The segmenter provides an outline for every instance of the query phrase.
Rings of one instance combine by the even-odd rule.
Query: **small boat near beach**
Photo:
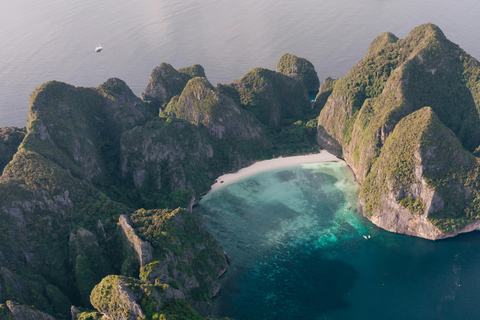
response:
[[[97,53],[102,51],[103,47],[99,44],[95,49],[96,54]]]

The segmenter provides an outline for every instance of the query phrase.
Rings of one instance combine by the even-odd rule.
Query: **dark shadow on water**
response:
[[[322,258],[319,253],[304,255],[300,251],[292,257],[281,257],[277,253],[274,258],[270,258],[258,265],[255,269],[247,271],[238,278],[234,287],[225,288],[228,292],[226,297],[221,302],[222,316],[231,316],[237,320],[250,319],[312,319],[330,311],[349,307],[345,299],[352,288],[358,276],[357,270],[352,266],[342,261]],[[286,258],[290,258],[291,260],[282,261]]]

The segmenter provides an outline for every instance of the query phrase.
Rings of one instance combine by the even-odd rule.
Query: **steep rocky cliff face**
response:
[[[317,109],[321,111],[325,105],[335,86],[335,80],[330,77],[326,77],[320,88],[315,99],[314,106]]]
[[[220,174],[236,170],[272,153],[275,122],[301,129],[295,142],[304,139],[304,134],[313,128],[302,125],[305,110],[311,111],[303,82],[273,71],[261,71],[267,76],[258,78],[266,85],[247,89],[250,84],[239,81],[239,92],[234,84],[214,87],[206,80],[203,68],[198,65],[177,70],[167,64],[161,64],[154,72],[142,100],[136,97],[121,79],[110,79],[96,88],[82,88],[55,81],[42,84],[31,96],[27,129],[1,128],[0,147],[4,152],[4,169],[0,181],[0,303],[0,311],[5,317],[17,319],[21,313],[65,319],[99,319],[104,314],[119,319],[140,316],[188,314],[193,319],[204,319],[197,311],[207,315],[213,297],[219,290],[218,277],[225,271],[226,261],[223,252],[216,242],[200,225],[198,219],[185,209],[172,210],[179,207],[190,208]],[[261,111],[267,109],[273,124],[263,125],[240,99],[247,91]],[[118,295],[130,301],[128,315],[118,315],[106,300],[113,299]],[[307,138],[305,148],[311,148],[315,145]],[[101,288],[116,288],[116,293],[106,292]],[[136,210],[140,208],[172,208],[153,210]],[[286,154],[298,149],[281,148]],[[94,305],[98,311],[84,311]],[[169,103],[169,110],[161,110]]]
[[[4,167],[12,160],[14,155],[17,151],[20,144],[24,138],[27,130],[13,127],[0,127],[0,172],[2,172]]]
[[[478,207],[480,201],[479,178],[480,160],[464,149],[455,134],[442,123],[430,107],[425,107],[403,118],[396,126],[383,147],[379,156],[362,186],[361,195],[365,214],[377,225],[387,230],[430,239],[436,239],[448,236],[443,233],[459,230],[473,220],[480,218]]]
[[[316,72],[312,63],[304,58],[299,57],[289,54],[285,54],[281,56],[281,57],[277,65],[276,71],[297,80],[301,81],[304,85],[307,91],[311,92],[315,92],[319,90],[320,84],[318,76]]]
[[[151,243],[154,249],[153,257],[151,262],[143,264],[140,271],[140,279],[150,284],[164,283],[179,289],[195,310],[200,311],[203,315],[207,315],[211,306],[211,299],[218,294],[220,287],[218,279],[227,269],[227,263],[225,254],[217,242],[202,226],[198,217],[185,209],[165,210],[138,210],[131,215],[131,219],[139,235]]]
[[[262,123],[266,125],[276,126],[289,119],[300,119],[311,107],[306,88],[302,82],[280,73],[266,69],[260,68],[256,68],[251,70],[242,77],[228,85],[232,90],[232,94],[244,109],[250,112]]]
[[[177,71],[169,63],[162,63],[151,72],[149,82],[142,96],[142,100],[151,102],[158,108],[165,108],[172,97],[180,94],[187,83],[189,79],[196,77],[205,77],[205,73],[203,67],[199,65],[194,65],[190,67],[182,68]]]
[[[165,114],[186,120],[196,126],[205,128],[210,136],[220,139],[227,137],[238,137],[249,140],[256,139],[265,138],[261,125],[254,117],[239,106],[229,97],[221,93],[210,84],[206,78],[197,77],[190,80],[186,85],[180,96],[174,98],[170,102],[165,110]]]
[[[138,202],[129,198],[121,198],[118,188],[137,190],[134,185],[123,184],[121,172],[121,136],[157,117],[158,111],[152,112],[151,105],[140,101],[120,79],[111,79],[96,88],[80,88],[57,82],[50,82],[38,88],[32,96],[27,132],[18,148],[0,179],[0,215],[3,222],[0,228],[0,302],[12,300],[23,305],[33,306],[61,320],[70,318],[70,307],[72,303],[88,307],[90,291],[106,275],[114,273],[131,273],[130,266],[135,270],[131,256],[125,254],[124,245],[116,226],[120,215],[133,211]],[[179,200],[167,199],[171,205],[189,203],[191,196],[185,197],[180,191]],[[207,155],[211,153],[205,143],[205,150],[196,149]],[[175,148],[176,141],[172,140],[166,148]],[[12,129],[3,129],[8,137],[12,136]],[[123,200],[127,205],[114,201],[110,198]],[[24,136],[19,129],[18,141]]]
[[[351,69],[345,78],[336,80],[334,88],[320,114],[318,125],[318,141],[320,145],[343,157],[352,168],[362,185],[362,201],[368,204],[369,190],[372,185],[380,184],[378,175],[386,169],[379,164],[382,157],[387,157],[385,148],[395,128],[403,118],[429,105],[440,121],[450,129],[460,141],[460,146],[471,152],[477,148],[480,142],[480,122],[479,113],[480,105],[479,82],[480,66],[478,62],[446,38],[437,26],[428,24],[416,27],[404,40],[400,40],[390,33],[384,33],[373,41],[364,59]],[[409,205],[410,201],[396,195],[398,205],[393,205],[391,198],[384,199],[384,203],[390,203],[390,209],[366,206],[366,213],[372,217],[382,216],[381,222],[376,217],[371,220],[382,226],[390,225],[387,229],[428,238],[437,238],[447,233],[451,235],[477,220],[478,208],[473,209],[473,213],[468,210],[460,209],[449,210],[444,208],[441,214],[435,215],[433,211],[423,217],[426,226],[436,232],[429,232],[427,237],[421,229],[407,225],[411,218],[407,213],[414,215],[414,210]],[[465,197],[453,191],[458,187],[452,184],[447,191],[460,197]],[[391,180],[388,185],[396,184],[399,178],[394,175],[386,180]],[[408,170],[414,170],[412,161]]]

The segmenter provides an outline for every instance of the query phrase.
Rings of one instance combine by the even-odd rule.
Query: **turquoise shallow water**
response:
[[[436,242],[389,233],[377,228],[361,216],[357,193],[359,188],[345,163],[319,163],[262,173],[220,188],[206,195],[195,210],[202,218],[206,227],[219,241],[232,258],[231,265],[222,280],[222,292],[215,302],[213,315],[217,317],[230,316],[238,320],[249,319],[480,319],[480,307],[477,302],[480,297],[480,235],[476,233]]]

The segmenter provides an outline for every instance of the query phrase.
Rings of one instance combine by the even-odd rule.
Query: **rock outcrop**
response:
[[[321,146],[343,157],[353,170],[362,187],[362,201],[365,205],[365,213],[372,221],[389,230],[432,239],[453,235],[480,218],[480,210],[475,195],[478,189],[472,181],[476,180],[475,158],[462,150],[474,151],[480,143],[480,91],[478,87],[480,64],[456,45],[447,40],[439,28],[431,23],[415,28],[404,40],[400,40],[390,33],[384,33],[373,41],[364,59],[351,69],[345,78],[336,80],[334,88],[321,112],[318,123],[318,141]],[[419,144],[428,134],[436,138],[451,136],[438,129],[442,122],[460,140],[452,144],[454,154],[460,156],[456,175],[438,168],[438,173],[457,177],[444,186],[439,183],[440,177],[428,179],[428,169],[418,169],[421,163],[429,162],[428,168],[441,167],[445,150],[438,141],[430,141],[439,148],[430,149],[432,154],[425,158],[418,153],[419,146],[410,145],[404,138],[393,134],[399,125],[408,123],[404,118],[416,113],[419,109],[425,114],[436,114],[430,117],[436,125],[425,128],[424,137],[418,138]],[[409,172],[417,172],[416,180],[401,180],[403,172],[399,172],[388,166],[385,159],[400,159],[411,156],[417,150],[418,161],[398,162],[398,166]],[[407,134],[420,129],[412,125],[408,131],[401,131]],[[469,172],[470,178],[459,178],[465,170]],[[382,177],[395,171],[385,182]],[[369,205],[376,196],[376,205]],[[420,202],[425,206],[419,211]],[[383,190],[380,194],[373,190]],[[426,105],[432,108],[423,110]]]
[[[228,85],[231,89],[223,91],[230,93],[234,100],[237,99],[241,106],[246,110],[250,112],[263,124],[272,126],[276,126],[288,119],[300,119],[311,107],[306,87],[301,81],[277,72],[262,68],[254,68],[245,74],[244,76]]]
[[[304,58],[302,58],[289,54],[285,54],[281,56],[281,57],[277,65],[276,71],[297,80],[301,81],[309,92],[315,92],[319,90],[320,84],[318,76],[316,72],[312,63]]]
[[[9,300],[6,303],[12,315],[14,320],[36,319],[41,320],[55,320],[55,318],[47,314],[42,312],[17,303]]]
[[[146,284],[133,278],[112,275],[103,279],[94,289],[91,294],[91,301],[93,306],[108,319],[129,320],[133,320],[142,319],[147,317],[151,318],[155,313],[159,314],[162,309],[168,309],[163,305],[174,299],[182,299],[183,294],[177,290],[167,285],[152,285]]]
[[[194,77],[205,77],[205,73],[203,67],[199,65],[195,65],[186,68],[182,68],[177,71],[169,63],[162,63],[151,72],[149,82],[144,92],[141,97],[145,101],[149,101],[159,108],[164,109],[172,97],[180,94],[189,80]]]
[[[142,267],[151,262],[153,258],[153,249],[149,242],[145,241],[138,237],[135,231],[131,225],[126,215],[121,215],[119,219],[119,226],[122,233],[128,245],[132,247],[135,251],[137,255],[139,262]]]
[[[83,228],[79,228],[75,233],[70,233],[69,243],[70,255],[70,260],[74,266],[75,278],[78,290],[81,296],[82,301],[84,305],[88,305],[90,293],[96,284],[100,282],[102,278],[114,272],[108,260],[105,258],[105,254],[95,234]]]
[[[362,199],[367,217],[379,226],[389,231],[431,239],[445,238],[445,231],[449,232],[456,231],[457,225],[466,225],[468,220],[477,218],[478,202],[480,198],[480,191],[476,186],[479,180],[480,160],[464,150],[459,140],[452,131],[443,125],[430,107],[425,107],[403,118],[396,126],[383,147],[379,156],[362,186]]]
[[[157,284],[161,283],[168,284],[180,290],[195,310],[207,316],[211,305],[211,299],[220,291],[219,277],[226,271],[227,265],[225,254],[217,242],[202,226],[198,217],[184,209],[166,210],[137,210],[131,217],[138,233],[153,244],[155,251],[154,259],[150,264],[141,266],[140,279],[151,284]]]
[[[328,99],[328,98],[333,91],[335,84],[335,80],[330,77],[326,77],[320,88],[315,99],[314,105],[315,109],[321,111],[325,105]]]
[[[233,99],[221,93],[210,84],[206,78],[197,77],[190,80],[186,85],[180,96],[173,98],[170,102],[165,110],[165,114],[188,121],[196,126],[205,128],[210,136],[220,139],[227,137],[238,137],[248,140],[265,138],[260,123],[252,116],[235,103]]]

